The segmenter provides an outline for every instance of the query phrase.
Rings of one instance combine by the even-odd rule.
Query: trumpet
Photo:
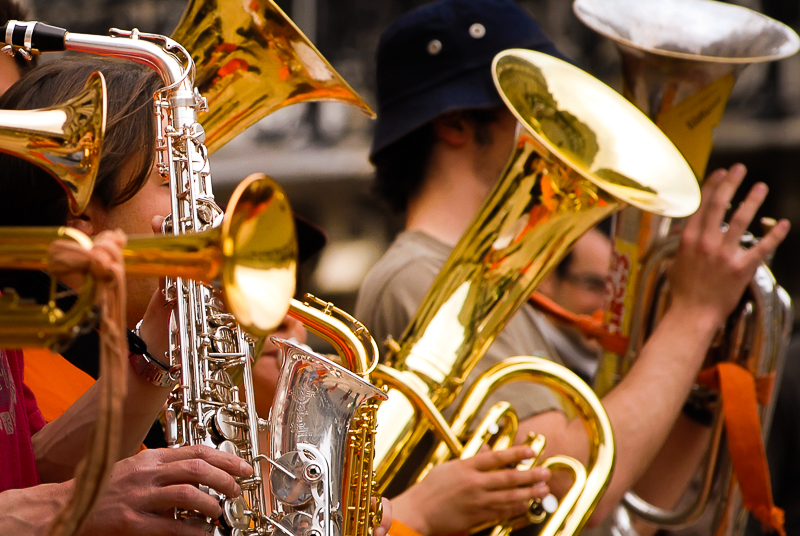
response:
[[[611,426],[596,396],[576,376],[560,366],[548,366],[532,358],[510,358],[477,379],[449,422],[441,412],[451,404],[473,367],[532,290],[582,233],[627,203],[662,214],[689,215],[699,205],[699,189],[690,168],[671,142],[639,111],[604,84],[567,63],[545,54],[524,50],[508,50],[495,57],[492,68],[496,89],[524,129],[504,172],[446,262],[400,340],[391,342],[386,364],[377,368],[374,376],[388,387],[389,400],[380,405],[376,454],[376,478],[383,489],[402,471],[413,471],[415,481],[429,464],[473,453],[485,441],[502,445],[512,442],[516,431],[516,416],[508,405],[492,408],[470,439],[466,434],[485,399],[497,386],[517,378],[539,381],[555,387],[575,403],[590,435],[589,466],[577,468],[574,460],[551,460],[574,475],[573,487],[547,524],[544,534],[573,534],[581,529],[608,483],[615,458]],[[439,442],[420,464],[408,457],[430,428]],[[494,534],[506,533],[508,526],[499,526]],[[531,441],[541,448],[541,437]]]
[[[293,291],[296,266],[296,244],[292,213],[285,195],[277,184],[263,174],[253,174],[236,188],[221,226],[204,232],[173,237],[131,237],[123,250],[127,273],[142,275],[186,277],[202,281],[219,282],[224,290],[226,303],[236,317],[241,319],[246,330],[256,336],[266,335],[278,325],[285,315]],[[91,284],[82,290],[73,309],[65,313],[56,308],[54,301],[41,307],[23,303],[12,294],[3,294],[3,305],[0,309],[0,340],[10,347],[48,346],[53,347],[68,343],[85,318],[81,315],[92,308]],[[76,229],[63,228],[0,228],[0,267],[35,270],[47,270],[49,245],[56,239],[73,240],[87,249],[91,247],[91,239]],[[274,297],[274,301],[250,299],[253,287]]]

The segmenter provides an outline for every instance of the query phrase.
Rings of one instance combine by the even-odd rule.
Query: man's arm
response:
[[[696,214],[688,220],[671,274],[672,292],[671,306],[641,351],[635,364],[627,375],[602,401],[613,426],[617,451],[617,462],[610,484],[593,517],[593,523],[601,521],[621,499],[623,494],[641,479],[665,443],[678,417],[717,330],[736,305],[759,264],[788,234],[789,224],[783,220],[754,248],[743,250],[738,241],[766,196],[767,190],[764,184],[756,185],[735,213],[726,234],[720,229],[726,209],[745,174],[744,166],[736,165],[729,171],[716,171],[706,181],[701,205]],[[520,438],[529,430],[545,434],[548,439],[547,454],[564,453],[586,461],[588,452],[585,429],[580,421],[567,422],[562,414],[551,412],[522,421]],[[696,469],[696,457],[678,457],[660,460],[673,466],[669,476],[683,482]],[[694,441],[704,443],[707,433],[702,433]],[[558,489],[559,481],[554,477],[550,487]]]

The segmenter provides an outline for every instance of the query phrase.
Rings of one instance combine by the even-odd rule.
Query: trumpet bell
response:
[[[208,99],[209,112],[200,118],[207,135],[206,146],[211,154],[261,118],[285,106],[303,102],[329,100],[353,105],[370,117],[376,116],[366,103],[344,80],[299,29],[272,0],[255,0],[245,3],[240,0],[218,0],[212,4],[204,0],[191,0],[171,37],[190,51],[197,67],[195,85],[202,95]]]
[[[164,237],[131,237],[123,251],[127,272],[143,275],[181,277],[188,279],[217,283],[222,287],[227,307],[244,330],[257,337],[265,336],[279,325],[286,314],[295,289],[297,261],[297,243],[293,215],[286,195],[275,181],[263,174],[257,173],[249,176],[238,185],[232,196],[220,226],[203,232]]]
[[[278,326],[287,312],[295,287],[297,250],[293,216],[285,194],[273,180],[262,174],[253,174],[244,180],[235,190],[221,226],[203,232],[176,236],[130,237],[123,251],[126,273],[149,276],[166,276],[211,282],[221,281],[227,307],[247,332],[258,337],[266,335]],[[67,344],[94,315],[92,310],[94,282],[88,278],[73,308],[66,312],[56,308],[54,298],[45,306],[22,303],[18,296],[5,292],[0,300],[0,340],[12,347],[52,347]],[[92,241],[78,230],[63,228],[0,228],[0,268],[47,270],[50,244],[56,239],[72,239],[87,249],[92,247]]]
[[[579,19],[589,27],[613,40],[620,50],[623,66],[623,93],[652,119],[669,136],[691,164],[698,178],[702,180],[711,148],[713,129],[719,123],[737,76],[748,64],[779,60],[795,54],[800,47],[800,37],[789,27],[764,15],[743,7],[710,0],[602,0],[574,0],[573,9]]]
[[[70,211],[76,215],[84,211],[91,197],[97,173],[106,123],[106,87],[103,75],[96,71],[88,79],[84,89],[80,94],[59,106],[37,110],[0,110],[0,151],[26,160],[42,168],[55,177],[67,194]]]
[[[261,173],[248,177],[242,188],[237,189],[230,201],[233,208],[226,213],[221,226],[223,262],[221,273],[226,302],[241,326],[250,333],[261,334],[272,331],[281,323],[288,310],[295,291],[298,250],[293,214],[286,195],[276,183]]]

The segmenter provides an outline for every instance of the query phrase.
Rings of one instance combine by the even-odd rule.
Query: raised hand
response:
[[[673,267],[671,277],[673,307],[683,307],[692,315],[720,326],[737,304],[759,265],[772,253],[788,234],[790,226],[787,220],[782,220],[773,228],[753,247],[745,249],[740,246],[740,240],[767,195],[768,189],[764,183],[756,183],[733,214],[726,232],[723,227],[724,217],[731,201],[746,174],[746,168],[739,163],[726,170],[716,170],[707,178],[703,187],[701,205],[695,214],[689,218],[681,237],[680,248]]]

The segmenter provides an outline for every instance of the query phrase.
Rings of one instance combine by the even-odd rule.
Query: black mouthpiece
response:
[[[0,38],[4,43],[28,50],[37,50],[41,52],[61,51],[65,50],[65,45],[64,41],[67,31],[63,29],[47,25],[37,22],[23,22],[11,20],[7,24],[0,27]]]

